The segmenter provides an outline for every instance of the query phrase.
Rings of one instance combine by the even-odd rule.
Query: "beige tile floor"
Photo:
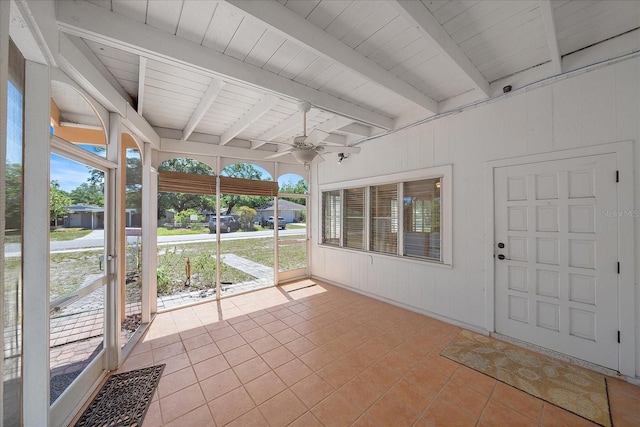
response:
[[[478,426],[579,426],[592,424],[577,416],[441,357],[439,353],[459,332],[460,328],[336,287],[308,280],[283,287],[268,289],[157,315],[146,335],[120,369],[126,371],[165,362],[166,367],[144,422],[144,426],[308,426],[430,426],[435,425]],[[611,378],[609,390],[615,426],[640,425],[640,387]]]

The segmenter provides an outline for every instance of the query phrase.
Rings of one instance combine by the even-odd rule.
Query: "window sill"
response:
[[[408,262],[413,264],[417,264],[425,266],[432,266],[436,268],[452,269],[453,268],[452,264],[444,264],[446,263],[426,259],[422,259],[404,256],[381,253],[342,247],[334,245],[324,244],[321,243],[317,245],[324,249],[343,251],[372,257],[372,258],[394,259]]]

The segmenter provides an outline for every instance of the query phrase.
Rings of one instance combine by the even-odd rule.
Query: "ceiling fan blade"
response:
[[[266,158],[263,159],[271,159],[283,156],[289,154],[294,150],[292,149],[288,149],[283,151],[264,157]]]
[[[361,149],[360,147],[340,146],[336,146],[322,145],[323,152],[332,152],[350,154],[355,154],[359,153]]]
[[[318,129],[313,129],[307,137],[305,141],[306,142],[313,145],[317,145],[317,144],[325,139],[330,135],[326,132]]]

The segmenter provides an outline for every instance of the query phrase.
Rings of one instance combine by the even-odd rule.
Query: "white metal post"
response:
[[[49,133],[50,109],[49,66],[26,61],[25,73],[24,146],[24,214],[23,274],[24,282],[23,305],[24,309],[23,330],[23,402],[28,403],[23,405],[23,426],[49,426],[49,381],[50,335],[49,312],[49,226],[50,138]]]

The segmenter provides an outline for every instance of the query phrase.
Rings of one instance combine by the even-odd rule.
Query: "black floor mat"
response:
[[[165,366],[165,364],[150,367],[113,375],[109,378],[91,402],[75,425],[76,427],[101,426],[141,426],[146,413]]]

